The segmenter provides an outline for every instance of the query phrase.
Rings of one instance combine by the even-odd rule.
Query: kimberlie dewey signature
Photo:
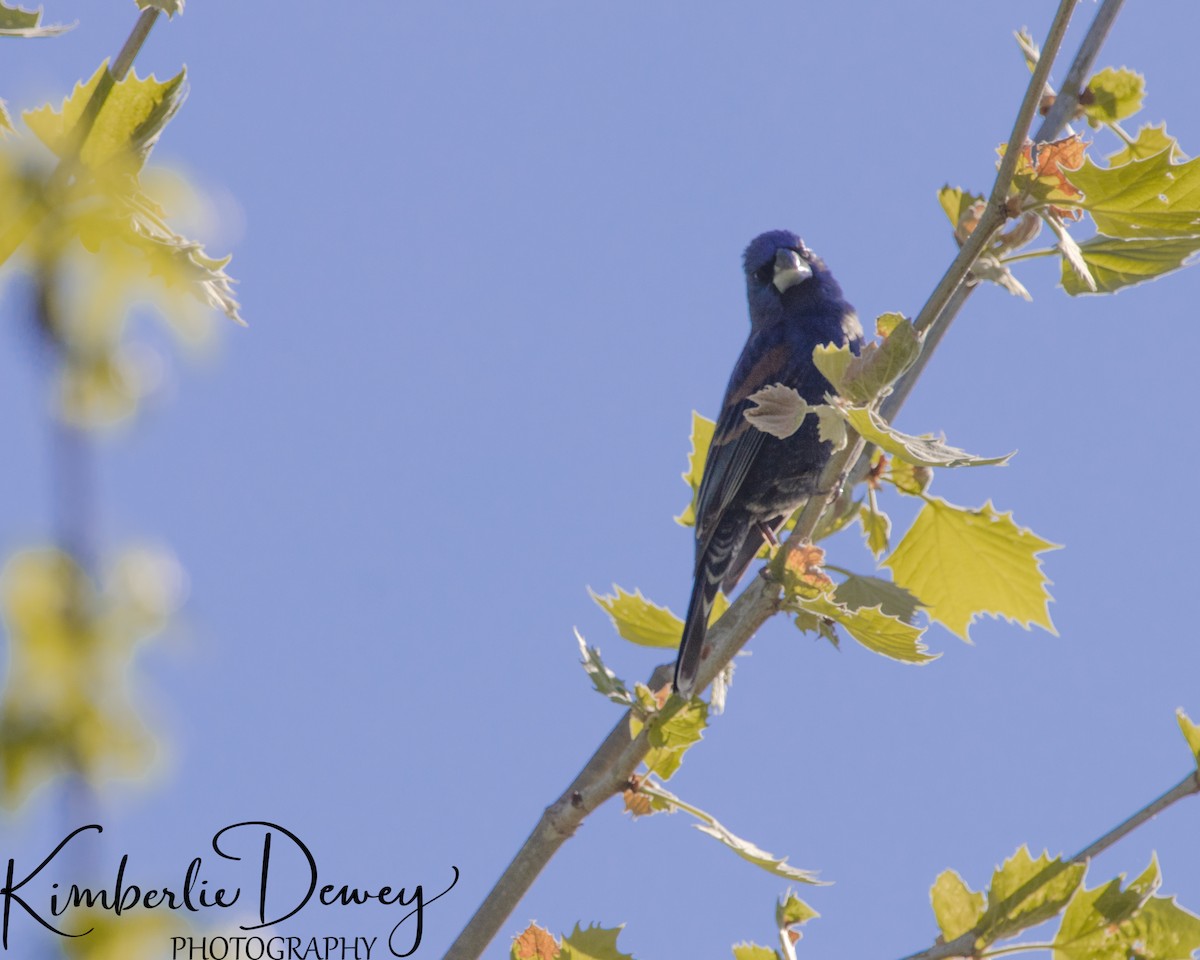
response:
[[[255,918],[239,926],[242,931],[260,931],[289,920],[312,902],[329,907],[352,907],[372,904],[395,909],[399,914],[385,942],[392,957],[409,957],[417,951],[423,936],[426,908],[449,892],[460,878],[458,868],[451,865],[449,883],[427,892],[423,884],[403,887],[323,883],[312,851],[294,834],[278,824],[262,821],[247,821],[226,826],[215,833],[210,843],[217,859],[194,856],[176,884],[163,885],[132,877],[127,853],[121,857],[112,880],[93,885],[70,882],[61,875],[64,862],[78,862],[69,849],[84,842],[83,835],[103,832],[102,826],[93,823],[72,831],[43,859],[31,868],[9,859],[0,898],[3,914],[0,943],[6,951],[10,942],[10,928],[23,915],[62,937],[85,937],[91,930],[72,915],[73,910],[98,911],[118,916],[135,909],[193,912],[219,911],[237,907],[236,916]],[[307,942],[294,937],[273,939],[288,944],[291,955],[317,960],[323,953],[290,948],[293,940],[299,947]],[[221,861],[239,862],[232,875],[239,884],[207,876],[219,863],[227,876],[231,868]],[[357,956],[360,942],[374,946],[376,938],[348,938]],[[227,941],[256,939],[229,937]]]

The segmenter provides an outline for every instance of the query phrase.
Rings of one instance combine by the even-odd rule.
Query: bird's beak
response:
[[[796,251],[789,249],[782,249],[777,251],[775,260],[773,284],[781,295],[788,289],[812,276],[812,267],[800,257]]]

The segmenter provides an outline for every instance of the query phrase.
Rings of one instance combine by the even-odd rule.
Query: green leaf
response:
[[[1053,917],[1066,905],[1082,882],[1086,869],[1084,864],[1069,864],[1058,858],[1051,859],[1045,851],[1036,861],[1032,859],[1024,844],[1014,855],[995,871],[987,895],[988,906],[981,920],[980,939],[990,943]]]
[[[1096,284],[1095,290],[1087,288],[1072,269],[1064,263],[1060,279],[1064,290],[1071,296],[1090,293],[1110,293],[1126,287],[1155,279],[1189,264],[1191,256],[1200,250],[1200,236],[1165,239],[1120,239],[1098,235],[1079,245],[1080,254]]]
[[[785,898],[777,902],[775,916],[776,925],[781,929],[805,923],[820,916],[818,912],[797,897],[789,890]]]
[[[176,14],[182,15],[185,4],[185,0],[136,0],[137,5],[140,10],[155,9],[167,14],[168,18],[172,18]]]
[[[1196,762],[1200,767],[1200,727],[1191,720],[1181,707],[1176,712],[1177,721]]]
[[[928,467],[915,465],[899,458],[892,458],[887,474],[899,492],[911,496],[921,496],[930,486],[932,479],[932,470]]]
[[[27,11],[17,6],[12,6],[0,0],[0,36],[35,38],[49,37],[59,35],[74,28],[75,24],[57,25],[41,25],[42,10]]]
[[[1097,127],[1105,123],[1113,123],[1132,115],[1140,110],[1145,93],[1145,81],[1143,76],[1126,68],[1116,69],[1109,67],[1090,78],[1080,102],[1084,105],[1084,113],[1092,127]]]
[[[743,859],[777,876],[802,883],[817,885],[824,885],[813,872],[789,866],[786,857],[779,858],[763,851],[752,843],[735,835],[709,814],[685,802],[652,780],[646,780],[639,787],[639,791],[649,797],[656,808],[666,810],[683,810],[701,822],[694,825],[701,831],[717,839]]]
[[[751,943],[736,944],[732,949],[735,960],[780,960],[778,952],[767,947]]]
[[[702,739],[703,730],[707,727],[708,704],[698,698],[694,698],[664,722],[651,723],[648,739],[651,747],[643,761],[648,771],[665,780],[669,780],[680,767],[686,751]],[[637,736],[643,724],[635,716],[631,721],[631,735]]]
[[[1050,225],[1057,238],[1056,245],[1062,255],[1063,272],[1065,276],[1068,267],[1074,276],[1077,286],[1089,292],[1097,292],[1097,284],[1091,273],[1078,243],[1067,230],[1061,217],[1050,209],[1042,213],[1043,220]]]
[[[1186,159],[1179,150],[1177,138],[1167,134],[1165,122],[1156,126],[1148,124],[1143,126],[1132,144],[1127,144],[1120,150],[1108,156],[1107,160],[1110,167],[1121,166],[1135,160],[1144,160],[1168,150],[1171,161],[1178,161]]]
[[[990,502],[975,510],[958,507],[936,497],[926,497],[926,504],[897,548],[883,564],[892,570],[896,581],[920,597],[930,617],[968,642],[970,624],[981,614],[1002,617],[1027,628],[1034,624],[1056,634],[1047,607],[1051,599],[1037,554],[1059,547],[1014,524],[1011,513],[998,513]]]
[[[917,466],[944,467],[999,465],[1006,463],[1015,453],[1010,453],[1000,457],[985,458],[972,455],[932,437],[918,437],[902,433],[891,426],[873,409],[839,403],[838,408],[849,423],[863,438],[899,458]]]
[[[589,925],[585,930],[577,923],[572,934],[563,938],[560,956],[562,960],[633,960],[632,955],[623,953],[617,948],[617,938],[623,927],[606,929],[596,925]]]
[[[812,598],[794,597],[794,605],[817,618],[830,619],[841,625],[852,638],[871,651],[905,663],[924,664],[940,656],[927,654],[925,645],[919,641],[926,630],[883,612],[879,605],[850,609],[822,595]],[[798,620],[797,625],[805,629]]]
[[[1200,232],[1200,159],[1172,164],[1169,149],[1158,154],[1145,160],[1135,160],[1119,167],[1101,168],[1088,157],[1079,169],[1066,172],[1070,182],[1085,193],[1081,205],[1092,217],[1099,231],[1109,236],[1126,238],[1191,236]]]
[[[622,706],[629,707],[633,705],[633,698],[623,681],[614,674],[603,662],[598,649],[588,645],[578,630],[574,631],[581,650],[583,667],[593,683],[595,689],[605,697]]]
[[[590,596],[610,617],[619,635],[625,639],[639,645],[662,648],[678,648],[682,634],[683,621],[666,607],[655,604],[643,596],[640,589],[631,594],[614,584],[615,593],[611,595],[600,595],[588,588]]]
[[[833,600],[853,611],[866,607],[879,607],[885,615],[899,619],[910,624],[915,620],[917,612],[922,606],[920,600],[902,587],[891,581],[876,577],[851,574],[834,591]]]
[[[954,228],[957,229],[964,216],[968,213],[974,204],[983,202],[984,198],[982,195],[969,193],[958,187],[952,188],[948,184],[938,191],[938,199],[941,206]]]
[[[880,337],[886,338],[899,326],[908,322],[907,318],[901,313],[897,312],[887,312],[876,317],[876,334]]]
[[[1177,905],[1172,898],[1153,896],[1160,882],[1157,860],[1153,857],[1147,869],[1124,890],[1120,889],[1120,877],[1092,890],[1080,889],[1066,908],[1054,945],[1054,960],[1125,960],[1130,957],[1158,960],[1189,960],[1200,945],[1200,918]]]
[[[915,361],[921,350],[923,336],[917,333],[911,322],[905,320],[893,325],[891,332],[882,342],[866,344],[858,356],[853,355],[848,346],[821,345],[814,350],[813,361],[840,396],[856,403],[870,403],[901,376]]]
[[[132,73],[123,80],[116,82],[101,108],[80,154],[80,161],[93,172],[114,163],[124,173],[138,174],[155,141],[182,102],[186,70],[167,81],[161,83],[152,75],[142,80]],[[48,105],[23,113],[23,118],[35,135],[60,158],[66,155],[74,148],[73,133],[92,94],[109,70],[106,60],[85,84],[77,84],[72,94],[57,111]]]
[[[983,916],[986,898],[983,892],[973,892],[953,869],[947,869],[938,877],[930,891],[932,907],[944,941],[950,941],[973,929]]]
[[[6,102],[0,98],[0,139],[15,132],[9,112],[8,113]]]
[[[859,511],[859,518],[868,547],[877,559],[888,549],[891,530],[891,522],[889,517],[874,504],[873,496]]]
[[[696,521],[695,508],[708,451],[715,429],[715,422],[693,411],[692,415],[691,446],[688,462],[688,469],[682,475],[683,480],[691,487],[692,499],[682,513],[673,519],[682,526],[694,526]]]

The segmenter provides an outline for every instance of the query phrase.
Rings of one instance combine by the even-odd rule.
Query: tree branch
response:
[[[649,749],[649,732],[682,705],[676,697],[645,725],[637,738],[629,738],[630,712],[626,712],[564,793],[548,807],[518,853],[445,955],[443,960],[477,960],[550,859],[591,811],[622,791]],[[970,289],[964,284],[973,263],[1006,219],[1005,202],[1018,159],[1077,0],[1060,0],[1040,59],[1025,94],[1008,142],[1011,146],[998,170],[985,214],[931,294],[916,321],[919,330],[927,330],[926,345],[916,366],[902,379],[884,407],[889,419],[902,404],[930,354],[967,298]],[[697,689],[706,687],[780,605],[778,585],[758,576],[741,594],[708,633],[712,651],[700,667]],[[1070,76],[1086,74],[1122,0],[1105,0],[1071,69]],[[860,438],[832,458],[822,477],[821,489],[839,490],[866,447]],[[811,535],[832,498],[812,498],[798,519],[797,526],[783,550]],[[1073,111],[1078,92],[1077,85],[1063,91],[1061,116]],[[653,689],[668,682],[670,666],[658,667],[650,681]],[[1049,117],[1037,134],[1041,140],[1049,126]],[[1096,26],[1105,17],[1102,29]]]

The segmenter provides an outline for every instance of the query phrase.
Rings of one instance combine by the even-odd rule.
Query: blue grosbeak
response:
[[[743,417],[756,391],[776,383],[795,389],[807,403],[819,403],[834,389],[812,362],[813,349],[822,344],[847,345],[858,354],[863,330],[828,268],[794,233],[774,230],[757,237],[748,245],[743,258],[751,326],[749,337],[731,375],[708,454],[697,500],[694,584],[675,670],[674,689],[684,697],[692,695],[700,663],[706,654],[705,641],[708,620],[718,589],[730,592],[765,542],[775,542],[775,534],[816,489],[817,480],[831,454],[831,444],[819,440],[816,417],[807,417],[797,432],[782,440],[754,427]]]

